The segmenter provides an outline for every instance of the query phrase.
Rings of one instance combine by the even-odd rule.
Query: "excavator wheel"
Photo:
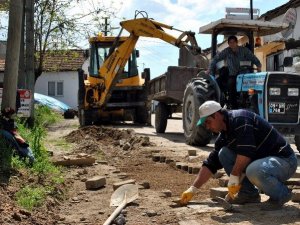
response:
[[[156,107],[155,114],[155,128],[157,133],[165,133],[166,128],[167,124],[168,114],[168,108],[166,104],[160,101]]]
[[[216,100],[216,96],[215,86],[209,83],[209,81],[204,78],[200,78],[194,79],[188,84],[185,90],[183,102],[183,121],[184,135],[186,139],[186,143],[190,145],[203,146],[207,145],[210,141],[212,137],[212,133],[203,126],[196,126],[199,119],[199,106],[207,100]]]
[[[300,153],[300,135],[295,135],[295,144],[297,148],[297,149]]]
[[[137,107],[135,111],[134,123],[143,124],[147,124],[148,122],[148,118],[149,114],[147,108],[145,107]]]
[[[78,112],[79,123],[81,127],[86,126],[92,125],[92,124],[93,120],[92,122],[91,117],[89,117],[88,112],[89,111],[85,110],[84,111],[79,109]]]

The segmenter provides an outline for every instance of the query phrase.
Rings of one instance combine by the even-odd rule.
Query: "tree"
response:
[[[16,109],[16,101],[17,81],[18,75],[19,59],[21,39],[22,13],[23,7],[22,0],[10,1],[9,9],[10,7],[9,17],[8,36],[7,49],[9,49],[6,54],[6,58],[4,82],[4,88],[2,100],[2,106],[1,104],[2,109],[9,107]]]
[[[39,1],[35,1],[35,36],[35,80],[41,75],[44,69],[44,61],[46,53],[53,50],[65,50],[75,48],[80,48],[83,44],[83,42],[87,43],[88,38],[97,34],[104,29],[103,17],[107,17],[114,18],[119,9],[112,0],[110,5],[104,5],[103,1],[89,0],[79,0],[75,1],[71,0],[41,0]]]

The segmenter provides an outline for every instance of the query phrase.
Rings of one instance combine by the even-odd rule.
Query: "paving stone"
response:
[[[182,163],[178,162],[176,164],[176,168],[181,169],[182,165]]]
[[[298,189],[294,189],[296,190],[292,190],[292,201],[295,202],[300,202],[300,190]]]
[[[298,178],[290,178],[289,180],[285,181],[285,184],[288,185],[295,185],[300,186],[300,179]]]
[[[166,161],[166,156],[160,156],[160,160],[158,160],[162,163]]]
[[[175,161],[172,159],[166,159],[165,163],[168,164],[172,163],[173,162]]]
[[[159,162],[160,160],[160,155],[152,155],[152,160],[155,162]]]
[[[127,184],[135,184],[136,181],[134,179],[130,179],[128,180],[127,180],[119,182],[113,184],[113,190],[115,190],[121,186]]]
[[[201,168],[200,166],[194,166],[192,172],[194,174],[198,174]]]
[[[189,150],[188,151],[188,155],[191,156],[196,156],[197,154],[196,155],[196,150],[192,149],[191,149]]]
[[[181,167],[182,170],[187,171],[188,171],[188,167],[190,167],[186,164],[182,164]]]
[[[106,182],[106,178],[102,176],[96,176],[94,177],[89,179],[85,182],[86,188],[86,189],[90,190],[93,189],[97,189],[102,187],[105,186]]]
[[[211,188],[210,191],[210,196],[212,199],[216,199],[214,198],[217,197],[225,198],[226,194],[227,196],[228,191],[227,187],[218,187],[216,188]]]
[[[300,170],[298,168],[295,173],[292,177],[293,178],[300,178]]]

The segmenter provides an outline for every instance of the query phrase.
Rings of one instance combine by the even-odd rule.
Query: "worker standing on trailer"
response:
[[[215,133],[220,133],[215,143],[215,148],[204,162],[202,167],[192,186],[185,191],[181,197],[181,203],[185,204],[190,201],[200,187],[209,180],[210,177],[220,169],[224,168],[229,177],[228,188],[228,194],[225,199],[230,203],[235,204],[243,204],[247,203],[260,202],[260,196],[258,190],[262,190],[270,198],[262,208],[266,210],[273,210],[281,208],[287,202],[291,199],[291,192],[284,183],[287,180],[294,174],[297,168],[297,159],[295,154],[291,147],[280,133],[271,125],[265,120],[256,114],[246,110],[227,110],[222,108],[219,103],[212,101],[207,101],[199,107],[200,119],[197,125],[204,124],[206,128]]]

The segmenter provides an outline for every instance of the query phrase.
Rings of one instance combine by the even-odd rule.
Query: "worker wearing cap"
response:
[[[203,125],[212,132],[220,134],[215,143],[215,148],[204,162],[200,171],[191,187],[184,192],[181,197],[181,203],[185,204],[190,201],[200,187],[210,179],[219,169],[224,168],[229,177],[227,201],[234,204],[242,204],[254,202],[260,202],[260,196],[258,190],[261,190],[270,197],[266,204],[265,209],[276,209],[282,207],[282,205],[291,199],[291,193],[284,183],[287,180],[293,175],[297,167],[297,159],[295,154],[291,147],[277,130],[265,120],[256,114],[246,110],[227,110],[222,108],[219,103],[212,101],[207,101],[199,107],[200,120],[197,125]]]

